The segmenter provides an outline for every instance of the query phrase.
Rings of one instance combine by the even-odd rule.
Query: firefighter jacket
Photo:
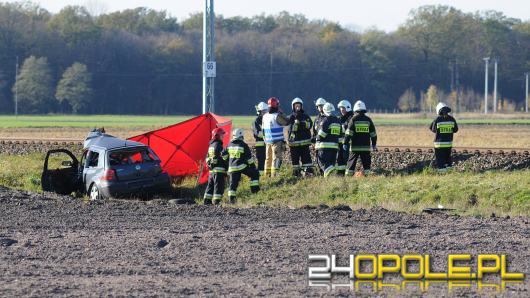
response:
[[[252,129],[255,141],[255,147],[261,147],[265,146],[262,126],[262,122],[263,116],[259,115],[252,124]]]
[[[223,159],[223,144],[221,140],[211,140],[208,150],[208,155],[206,161],[209,168],[210,172],[215,173],[226,173],[227,169],[226,155]]]
[[[338,149],[338,142],[341,137],[342,133],[342,127],[338,118],[332,115],[330,116],[322,116],[321,124],[316,137],[316,142],[315,149]]]
[[[290,147],[309,145],[311,144],[311,130],[313,123],[310,117],[302,110],[301,110],[290,115],[290,122],[288,133],[288,142]]]
[[[255,163],[252,157],[250,147],[242,140],[232,140],[223,152],[223,156],[228,157],[228,171],[229,173],[233,172],[237,172],[241,171],[250,166],[255,166]]]
[[[313,138],[317,138],[316,137],[320,128],[322,119],[325,117],[323,114],[318,114],[320,115],[317,115],[313,123]]]
[[[350,111],[345,114],[346,115],[341,115],[339,118],[340,124],[341,122],[342,130],[343,134],[339,140],[339,144],[343,144],[344,142],[345,132],[346,132],[349,121],[353,116],[353,112]]]
[[[431,131],[435,133],[434,144],[435,148],[452,148],[453,134],[458,131],[458,126],[456,120],[452,116],[448,115],[440,115],[431,123],[430,127]]]
[[[345,139],[344,143],[350,145],[350,151],[356,152],[363,151],[370,151],[370,144],[375,147],[377,142],[377,136],[376,132],[375,127],[372,120],[367,116],[363,113],[357,113],[349,120],[345,135]]]

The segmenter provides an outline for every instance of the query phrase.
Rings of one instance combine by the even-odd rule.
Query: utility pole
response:
[[[488,112],[488,69],[489,57],[484,58],[483,59],[485,62],[485,84],[484,101],[484,113],[487,114]]]
[[[497,111],[497,69],[498,59],[496,58],[494,58],[494,90],[493,107],[493,112],[496,113]]]
[[[214,80],[216,76],[215,47],[215,34],[214,30],[215,26],[214,0],[205,0],[205,7],[203,15],[203,105],[202,110],[203,114],[209,112],[214,112],[215,103],[214,98]]]
[[[525,89],[526,93],[524,94],[525,98],[525,112],[529,113],[528,112],[528,75],[530,74],[529,72],[525,72],[524,74],[526,78],[526,87]]]
[[[14,109],[15,116],[18,116],[18,83],[17,85],[18,79],[19,59],[19,58],[20,57],[16,56],[16,61],[15,78],[15,99],[14,97],[15,103],[15,111]]]

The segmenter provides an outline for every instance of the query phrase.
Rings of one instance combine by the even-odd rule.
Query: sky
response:
[[[348,28],[356,30],[362,30],[373,27],[386,31],[392,31],[397,29],[399,25],[405,22],[411,9],[417,8],[423,5],[446,5],[455,7],[465,12],[472,12],[490,10],[502,11],[507,16],[530,21],[530,0],[445,0],[432,1],[410,0],[390,0],[386,1],[370,0],[283,0],[215,0],[215,14],[221,14],[225,17],[240,16],[245,16],[249,17],[263,13],[268,14],[276,14],[281,11],[287,11],[291,13],[301,13],[310,19],[325,19],[337,22]],[[53,13],[60,11],[66,5],[86,5],[92,13],[105,13],[142,6],[159,10],[167,10],[172,16],[182,20],[192,13],[203,11],[205,0],[54,0],[32,0]]]

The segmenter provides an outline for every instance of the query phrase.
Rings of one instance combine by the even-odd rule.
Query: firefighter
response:
[[[206,160],[209,170],[208,184],[207,185],[204,197],[204,204],[208,205],[212,204],[212,198],[215,205],[220,203],[224,192],[227,169],[226,155],[223,159],[223,139],[226,132],[221,128],[215,128],[212,132],[212,138],[208,150],[208,155]]]
[[[339,118],[342,128],[343,135],[339,140],[339,144],[337,160],[337,171],[338,175],[343,176],[345,175],[347,160],[348,162],[349,150],[349,145],[344,146],[344,133],[347,128],[349,120],[353,117],[353,114],[351,104],[348,100],[343,100],[338,103],[337,107],[339,108],[340,114]]]
[[[251,192],[255,193],[259,191],[259,173],[252,157],[250,148],[244,141],[243,129],[234,129],[232,135],[232,140],[224,151],[224,155],[228,154],[228,172],[230,180],[228,195],[230,203],[235,203],[236,199],[236,192],[241,179],[241,175],[244,174],[250,178],[250,184]]]
[[[258,167],[261,176],[263,174],[265,159],[265,143],[263,139],[262,120],[263,116],[268,110],[268,106],[265,102],[260,102],[256,107],[255,105],[257,116],[255,120],[252,124],[252,128],[255,141],[255,150]]]
[[[346,132],[345,133],[345,139],[343,149],[347,149],[349,147],[350,151],[347,166],[346,175],[353,175],[355,172],[357,161],[360,157],[363,168],[363,174],[367,175],[371,173],[371,149],[376,151],[377,137],[376,130],[372,120],[366,115],[366,106],[363,101],[358,100],[354,105],[353,111],[354,113],[353,117],[349,120]]]
[[[303,102],[299,97],[292,100],[292,110],[293,112],[290,116],[290,123],[288,131],[288,141],[292,163],[293,171],[293,176],[300,176],[303,170],[305,175],[309,175],[313,173],[313,167],[310,150],[312,121],[310,117],[303,111]]]
[[[458,126],[456,120],[450,115],[451,109],[444,103],[440,102],[436,107],[438,117],[431,123],[430,128],[431,131],[436,134],[434,141],[436,165],[439,172],[444,172],[452,168],[452,157],[451,159],[452,148],[453,134],[458,132]]]
[[[317,134],[320,127],[320,124],[321,120],[324,116],[323,111],[323,107],[326,102],[326,100],[322,98],[318,98],[315,102],[315,105],[317,109],[318,114],[315,119],[314,121],[313,128],[313,134],[312,143],[315,143]]]
[[[272,96],[268,101],[268,112],[263,116],[262,123],[262,127],[264,134],[264,138],[266,149],[266,154],[264,170],[264,176],[269,176],[274,177],[280,169],[285,149],[284,131],[283,127],[289,125],[289,118],[280,110],[280,103],[278,99]]]
[[[323,107],[324,116],[321,121],[319,129],[316,138],[317,161],[320,168],[323,173],[324,177],[328,177],[335,169],[335,164],[337,159],[338,143],[342,133],[342,128],[339,119],[333,115],[335,108],[331,103],[326,103]]]

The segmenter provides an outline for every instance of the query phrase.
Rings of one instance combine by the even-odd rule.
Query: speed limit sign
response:
[[[216,77],[216,62],[212,61],[208,61],[203,63],[203,72],[205,77]]]

